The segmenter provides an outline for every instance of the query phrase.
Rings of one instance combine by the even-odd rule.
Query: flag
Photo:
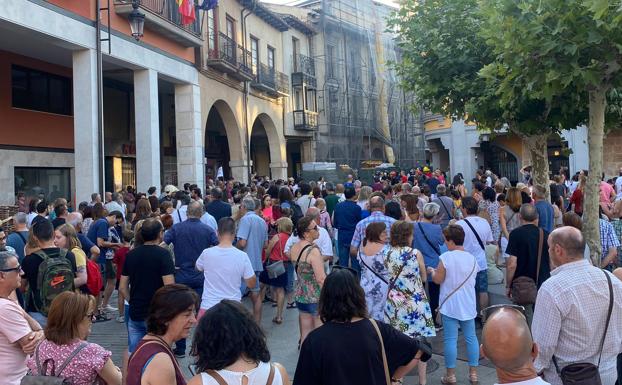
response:
[[[181,17],[181,21],[182,25],[187,25],[193,23],[196,19],[195,13],[194,0],[176,0]]]
[[[216,8],[218,5],[218,0],[203,0],[202,4],[199,6],[198,7],[198,8],[206,11]]]

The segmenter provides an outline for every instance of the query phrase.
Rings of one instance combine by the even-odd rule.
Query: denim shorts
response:
[[[479,272],[478,272],[476,276],[475,289],[477,294],[478,293],[487,293],[488,291],[488,281],[487,270],[483,270]]]
[[[247,286],[245,281],[243,279],[242,281],[240,290],[243,296],[244,294],[245,296],[247,290],[254,293],[259,293],[260,291],[260,285],[259,276],[261,272],[259,271],[255,271],[256,281],[255,287],[251,288]]]
[[[128,313],[126,313],[125,317],[127,321],[128,337],[128,350],[130,354],[132,353],[138,344],[141,340],[147,333],[146,321],[135,321],[131,320]]]
[[[296,301],[296,305],[299,312],[309,314],[313,316],[317,316],[318,310],[318,304],[316,303],[303,303]]]

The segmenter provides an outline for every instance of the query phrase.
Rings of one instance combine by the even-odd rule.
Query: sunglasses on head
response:
[[[484,322],[488,320],[488,318],[495,314],[498,311],[502,309],[511,309],[520,313],[526,318],[526,311],[524,307],[519,305],[509,304],[496,304],[498,305],[493,305],[481,310],[480,314]]]
[[[337,270],[346,270],[353,274],[353,275],[358,276],[358,272],[354,269],[350,267],[338,265],[333,265],[331,268],[332,271]]]

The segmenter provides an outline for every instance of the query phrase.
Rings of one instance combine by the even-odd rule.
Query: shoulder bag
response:
[[[390,283],[376,271],[366,263],[361,255],[362,254],[360,248],[359,250],[359,260],[362,265],[363,265],[375,275],[383,282],[388,285]]]
[[[448,294],[445,298],[440,304],[436,310],[436,314],[435,316],[437,324],[441,324],[441,315],[440,311],[442,307],[447,301],[447,300],[463,287],[466,283],[471,277],[475,271],[477,266],[477,260],[474,256],[474,262],[473,267],[471,271],[465,280],[458,286]]]
[[[485,247],[479,235],[476,231],[472,225],[467,219],[468,218],[464,218],[464,221],[469,227],[474,234],[481,248],[485,251]]]
[[[609,304],[606,325],[600,343],[598,364],[596,365],[587,362],[581,363],[574,363],[566,366],[560,370],[555,356],[552,357],[556,370],[562,381],[562,385],[602,385],[599,369],[604,343],[611,317],[614,300],[614,294],[611,279],[606,271],[602,272],[606,275],[609,291]]]
[[[380,341],[382,358],[383,362],[385,376],[386,382],[387,385],[392,385],[391,378],[388,367],[387,359],[382,335],[377,324],[375,320],[370,318],[369,320],[374,328]]]
[[[539,232],[536,279],[535,282],[531,277],[523,276],[517,277],[512,280],[510,288],[513,302],[520,305],[528,305],[535,304],[538,290],[537,285],[539,281],[539,275],[541,262],[541,258],[544,240],[543,233],[543,229],[539,228]]]
[[[59,367],[57,372],[56,370],[54,361],[52,359],[48,359],[41,363],[39,355],[39,349],[40,345],[38,345],[35,351],[35,361],[37,368],[37,374],[30,373],[21,380],[20,385],[70,385],[74,382],[69,379],[61,377],[63,371],[78,353],[86,347],[88,343],[83,341],[64,361]],[[52,367],[49,376],[48,373],[48,366],[50,363]]]
[[[265,267],[269,278],[274,279],[286,272],[285,266],[283,260],[283,249],[281,245],[281,239],[278,233],[274,235],[278,237],[278,245],[275,247],[279,247],[279,251],[281,255],[281,260],[277,261],[271,262],[269,254],[267,257],[267,262]]]
[[[218,384],[219,385],[228,385],[228,384],[224,379],[217,371],[211,369],[206,371],[206,375],[207,374],[213,378]],[[275,374],[275,368],[274,364],[270,363],[270,370],[266,385],[271,385],[273,382]]]

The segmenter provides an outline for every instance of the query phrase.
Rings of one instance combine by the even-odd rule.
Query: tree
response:
[[[494,49],[497,60],[510,75],[500,90],[506,100],[518,94],[550,101],[561,95],[579,95],[589,109],[588,130],[589,162],[589,173],[584,205],[584,233],[592,253],[592,259],[600,264],[601,247],[599,229],[599,187],[602,170],[602,149],[606,113],[611,112],[608,124],[615,125],[619,120],[618,108],[607,109],[607,96],[619,98],[614,88],[620,86],[622,58],[622,4],[618,1],[596,0],[480,0],[482,14],[487,20],[487,41]],[[525,87],[517,90],[512,83],[517,77]]]
[[[567,104],[570,99],[567,94],[549,100],[527,96],[516,92],[514,98],[499,99],[500,88],[506,75],[503,64],[497,62],[497,57],[483,29],[486,25],[484,15],[480,12],[477,0],[421,0],[403,2],[400,9],[393,16],[388,24],[398,32],[398,44],[402,53],[402,60],[395,69],[402,80],[402,87],[415,93],[423,108],[456,119],[462,119],[466,116],[477,123],[479,129],[492,131],[506,129],[523,137],[532,158],[534,182],[548,189],[549,185],[548,169],[547,140],[551,133],[567,127],[575,127],[580,120],[580,113]]]

